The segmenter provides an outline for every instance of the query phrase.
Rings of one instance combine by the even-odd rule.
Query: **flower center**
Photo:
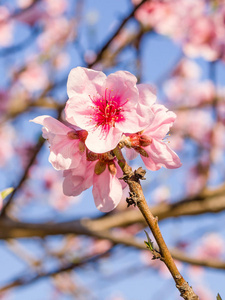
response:
[[[103,131],[109,131],[110,127],[115,127],[116,122],[124,121],[125,119],[123,115],[123,105],[127,103],[128,98],[126,102],[122,101],[121,97],[117,95],[113,96],[111,94],[111,90],[106,89],[105,92],[104,96],[97,95],[92,98],[91,99],[93,104],[92,109],[93,107],[93,115],[91,116],[91,120],[95,126],[96,127],[97,127],[101,126]]]

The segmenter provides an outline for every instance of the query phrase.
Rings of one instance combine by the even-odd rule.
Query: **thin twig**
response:
[[[123,20],[120,25],[119,25],[117,29],[104,45],[102,46],[100,51],[99,51],[95,60],[93,60],[95,61],[91,63],[87,66],[90,68],[95,64],[101,59],[104,52],[108,47],[110,44],[114,39],[120,32],[125,25],[134,15],[136,11],[146,0],[142,0],[138,5],[134,7],[130,14],[125,18]]]
[[[145,199],[142,188],[140,183],[140,179],[142,179],[145,173],[140,167],[137,172],[133,172],[131,167],[128,165],[123,156],[121,149],[118,147],[114,149],[114,153],[118,159],[118,163],[122,170],[124,175],[123,177],[124,181],[128,184],[130,191],[131,198],[137,206],[141,212],[153,235],[159,247],[161,257],[160,259],[165,263],[173,278],[176,283],[176,286],[180,292],[181,297],[186,300],[198,300],[199,298],[192,289],[182,276],[176,266],[165,242],[162,235],[158,225],[158,221],[157,217],[154,217],[149,208]]]

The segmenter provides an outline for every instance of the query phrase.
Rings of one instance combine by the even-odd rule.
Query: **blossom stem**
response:
[[[117,146],[113,151],[116,157],[117,157],[118,163],[122,170],[124,175],[124,179],[128,185],[130,190],[130,194],[135,198],[134,201],[145,219],[158,245],[159,249],[160,256],[160,260],[164,262],[173,277],[177,287],[181,294],[181,297],[186,300],[198,300],[199,298],[194,292],[193,290],[185,280],[180,273],[172,257],[164,240],[158,225],[158,218],[153,216],[148,206],[145,198],[143,192],[140,182],[141,175],[137,174],[137,172],[133,172],[131,167],[127,163],[122,153],[121,149]]]

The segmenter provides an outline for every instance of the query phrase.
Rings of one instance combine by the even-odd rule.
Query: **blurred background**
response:
[[[158,102],[176,113],[177,119],[170,133],[164,140],[181,157],[182,167],[176,170],[147,171],[146,180],[142,182],[145,195],[154,215],[158,215],[160,228],[181,273],[202,300],[215,300],[218,292],[225,300],[225,225],[225,8],[225,0],[153,0],[149,1],[129,0],[0,0],[0,191],[13,186],[14,192],[3,201],[0,217],[0,300],[68,300],[72,299],[103,300],[168,300],[181,299],[171,276],[161,261],[151,260],[152,256],[145,246],[145,224],[137,209],[132,207],[127,208],[125,197],[114,211],[107,214],[99,213],[94,204],[91,189],[76,197],[66,197],[62,191],[63,173],[54,170],[48,161],[49,151],[48,145],[42,138],[41,126],[28,122],[35,117],[47,114],[59,119],[67,100],[66,85],[69,72],[72,68],[79,66],[100,70],[107,74],[120,70],[126,70],[134,74],[140,83],[150,83],[157,91]],[[145,167],[140,158],[130,162],[132,168]],[[108,234],[101,236],[101,229]],[[131,248],[127,240],[134,243]]]

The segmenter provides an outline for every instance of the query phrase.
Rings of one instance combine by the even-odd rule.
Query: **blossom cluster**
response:
[[[186,0],[172,0],[162,1],[154,0],[152,1],[146,1],[136,12],[135,16],[143,25],[154,29],[157,33],[169,36],[177,42],[181,43],[184,52],[187,56],[192,57],[202,56],[205,60],[213,61],[219,58],[225,59],[225,45],[224,41],[225,29],[224,24],[225,8],[224,1]],[[133,4],[137,4],[141,2],[140,0],[132,0]]]
[[[175,120],[176,116],[173,112],[169,111],[162,105],[156,104],[156,96],[152,87],[147,84],[138,84],[135,76],[126,71],[118,71],[107,76],[102,72],[80,67],[76,67],[70,72],[67,85],[68,99],[65,109],[65,121],[63,122],[46,115],[35,118],[33,122],[43,125],[43,137],[47,139],[50,144],[50,152],[49,161],[56,170],[63,170],[64,177],[63,190],[65,195],[76,196],[93,185],[93,195],[96,206],[100,211],[107,212],[115,208],[121,200],[126,183],[121,179],[122,173],[113,150],[117,147],[125,147],[128,158],[134,158],[139,153],[146,167],[151,170],[158,170],[163,166],[167,168],[176,168],[181,166],[179,158],[163,140]]]

